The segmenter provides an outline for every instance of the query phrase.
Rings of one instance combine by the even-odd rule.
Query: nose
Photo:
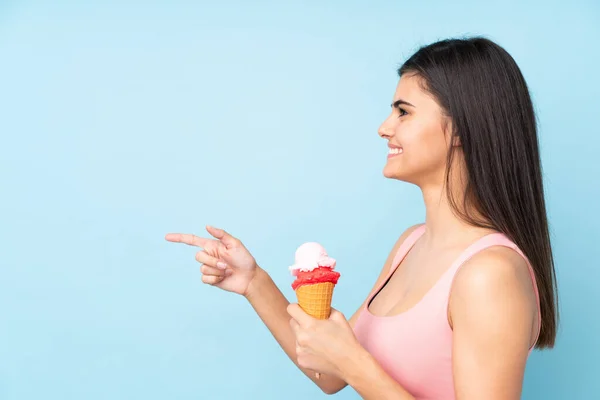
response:
[[[381,138],[388,139],[392,137],[393,135],[393,127],[388,124],[386,119],[380,126],[378,130],[378,134]]]

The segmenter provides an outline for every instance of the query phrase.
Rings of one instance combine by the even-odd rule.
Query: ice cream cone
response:
[[[300,286],[295,290],[297,297],[299,306],[308,314],[318,319],[328,319],[331,312],[331,304],[334,286],[334,283],[330,282],[321,282],[323,283],[307,284]]]
[[[316,242],[307,242],[302,245],[296,250],[295,257],[295,264],[289,267],[292,274],[296,278],[292,284],[297,296],[299,306],[308,314],[317,319],[326,319],[330,318],[332,297],[335,284],[337,284],[340,273],[334,270],[336,264],[336,260],[328,256],[323,246]]]

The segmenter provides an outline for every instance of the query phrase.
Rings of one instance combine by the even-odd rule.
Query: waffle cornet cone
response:
[[[297,297],[299,306],[308,314],[318,319],[328,319],[331,312],[331,306],[333,291],[335,285],[331,282],[322,282],[324,283],[307,284],[300,286],[295,290]]]

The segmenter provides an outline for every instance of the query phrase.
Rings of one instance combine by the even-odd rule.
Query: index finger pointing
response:
[[[195,235],[191,234],[170,233],[165,236],[165,240],[172,242],[184,243],[190,245],[204,248],[204,247],[208,240],[204,238],[199,237]]]

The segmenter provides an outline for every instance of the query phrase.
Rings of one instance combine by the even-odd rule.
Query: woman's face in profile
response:
[[[413,183],[420,186],[435,182],[441,182],[444,176],[449,148],[450,123],[448,129],[444,130],[445,117],[441,108],[431,94],[424,89],[422,78],[413,74],[403,74],[398,83],[392,102],[392,110],[389,116],[381,125],[378,132],[381,137],[388,140],[389,150],[388,158],[383,171],[385,177]]]

